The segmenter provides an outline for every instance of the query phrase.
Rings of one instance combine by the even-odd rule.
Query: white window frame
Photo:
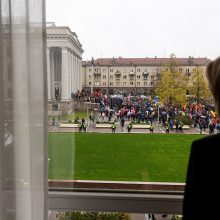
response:
[[[86,190],[73,189],[72,191],[64,190],[57,190],[51,189],[48,196],[49,198],[49,210],[87,211],[96,211],[105,212],[105,211],[114,212],[144,213],[167,214],[182,214],[183,198],[184,198],[183,191],[164,191],[158,190],[154,191],[148,190],[129,190],[125,191],[121,190],[94,190],[90,189]],[[175,183],[168,183],[164,183],[164,185],[168,184],[169,187],[175,187]],[[153,183],[156,185],[157,183]]]

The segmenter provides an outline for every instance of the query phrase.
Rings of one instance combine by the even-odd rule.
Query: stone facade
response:
[[[51,24],[47,24],[47,69],[48,89],[48,93],[49,109],[53,108],[49,105],[56,104],[59,100],[59,110],[67,105],[66,102],[71,102],[71,94],[76,92],[82,89],[82,75],[81,71],[82,61],[82,55],[83,51],[82,46],[79,41],[77,35],[68,28],[70,27],[61,26],[57,26],[53,23],[49,23]]]
[[[94,90],[92,91],[98,90],[105,94],[112,94],[119,93],[128,94],[130,93],[151,95],[155,93],[155,88],[159,73],[167,68],[167,64],[171,58],[124,58],[120,57],[118,58],[100,58],[93,61],[83,62],[82,72],[84,81],[83,79],[82,85],[85,90],[89,91]],[[206,58],[196,58],[190,57],[188,58],[175,58],[176,66],[175,68],[178,68],[178,71],[185,73],[188,78],[188,84],[192,83],[191,80],[191,74],[195,69],[199,67],[203,70],[204,76],[206,67],[210,60]]]

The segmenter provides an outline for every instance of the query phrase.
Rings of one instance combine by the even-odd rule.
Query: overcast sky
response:
[[[46,0],[47,11],[47,21],[51,22],[53,21],[58,25],[69,26],[72,31],[76,32],[83,47],[84,51],[83,60],[102,57],[156,57],[168,57],[171,53],[175,53],[177,57],[186,57],[190,56],[199,57],[206,57],[213,59],[220,56],[220,0],[61,0]]]

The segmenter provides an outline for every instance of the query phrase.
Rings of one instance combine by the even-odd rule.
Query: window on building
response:
[[[103,86],[106,86],[106,82],[103,82]]]
[[[89,85],[91,85],[91,82],[89,80]]]
[[[89,72],[92,72],[92,70],[93,69],[89,68]]]
[[[147,86],[147,82],[144,82],[144,86]]]
[[[113,75],[110,75],[109,79],[110,78],[112,81],[113,79]]]
[[[100,84],[100,82],[95,82],[95,84],[94,82],[95,86],[99,86]]]
[[[125,75],[123,75],[123,79],[126,79],[128,77]]]
[[[52,104],[52,110],[54,111],[58,111],[58,104]]]
[[[130,81],[130,85],[133,85],[135,83],[131,82]]]
[[[113,69],[111,67],[110,72],[113,72]]]
[[[92,77],[92,75],[89,75],[89,79],[93,78]]]
[[[101,73],[101,68],[94,68],[94,73]]]
[[[116,82],[116,86],[120,86],[120,82]]]
[[[103,75],[103,79],[106,79],[106,75]]]
[[[113,82],[109,82],[111,83],[108,85],[113,86]]]
[[[123,86],[126,86],[126,82],[123,82]]]
[[[137,82],[137,86],[140,86],[140,82]]]
[[[103,69],[103,73],[106,73],[107,70],[105,69]]]
[[[137,68],[137,72],[140,72],[142,70],[139,68]]]
[[[137,75],[137,79],[140,79],[140,75]]]

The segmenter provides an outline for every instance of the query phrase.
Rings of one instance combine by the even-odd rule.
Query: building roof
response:
[[[92,62],[95,66],[135,66],[133,65],[142,66],[162,66],[170,62],[170,58],[156,58],[158,57],[152,58],[124,58],[120,57],[118,58],[99,58],[92,61],[83,61],[83,65],[86,66],[91,66]],[[211,60],[207,58],[199,58],[190,57],[186,58],[174,58],[176,65],[183,66],[207,66],[210,61],[211,63]]]

